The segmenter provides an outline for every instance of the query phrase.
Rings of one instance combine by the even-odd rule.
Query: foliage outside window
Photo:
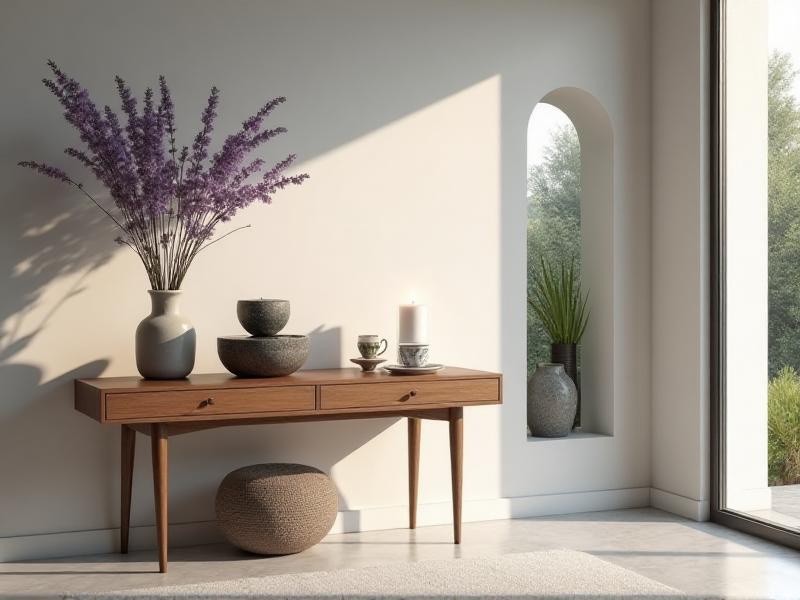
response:
[[[800,483],[800,342],[800,107],[793,91],[797,71],[789,54],[774,51],[769,59],[768,82],[768,101],[769,289],[768,303],[769,309],[769,413],[768,417],[769,485],[787,485]]]
[[[581,227],[580,223],[581,165],[579,139],[574,126],[570,123],[553,128],[541,154],[541,160],[529,165],[527,184],[527,268],[528,296],[532,296],[535,270],[540,268],[543,258],[551,264],[570,263],[574,257],[576,272],[579,278],[581,265]],[[528,376],[534,372],[537,362],[550,362],[550,339],[540,320],[529,306],[527,321],[527,354]],[[538,126],[535,114],[532,118],[532,127]]]

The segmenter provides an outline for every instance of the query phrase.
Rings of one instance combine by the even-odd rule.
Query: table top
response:
[[[243,378],[228,374],[197,374],[181,380],[146,380],[139,377],[112,377],[75,380],[75,409],[102,423],[185,423],[191,423],[196,430],[199,421],[215,421],[219,426],[245,420],[261,421],[375,417],[384,414],[407,415],[424,411],[426,418],[443,418],[449,409],[455,407],[502,403],[502,375],[495,373],[452,367],[447,367],[432,374],[407,376],[395,375],[382,371],[367,373],[355,368],[299,371],[288,376],[265,378]]]
[[[229,373],[195,374],[181,380],[146,380],[137,376],[115,377],[107,377],[76,380],[82,384],[102,392],[146,392],[204,389],[236,389],[277,386],[354,384],[400,382],[464,380],[473,379],[499,379],[501,374],[449,366],[435,373],[423,375],[393,375],[383,370],[364,372],[357,368],[302,370],[286,376],[263,378],[242,378]]]

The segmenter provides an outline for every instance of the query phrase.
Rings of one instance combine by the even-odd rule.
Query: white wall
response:
[[[652,24],[653,45],[652,54],[652,258],[651,267],[652,289],[652,501],[654,505],[696,519],[707,519],[709,514],[709,257],[709,119],[709,6],[706,0],[653,1]]]
[[[118,430],[100,426],[72,410],[73,377],[134,374],[133,331],[148,309],[145,273],[134,257],[112,245],[113,231],[79,196],[12,165],[29,157],[68,166],[60,148],[76,142],[40,81],[50,56],[89,87],[101,102],[116,105],[112,76],[118,72],[139,90],[166,74],[179,112],[179,133],[189,142],[210,85],[223,89],[217,140],[270,97],[283,94],[290,100],[274,117],[290,129],[269,155],[296,151],[311,181],[239,216],[231,225],[253,224],[199,257],[186,279],[184,308],[198,328],[197,372],[220,371],[214,337],[239,331],[234,312],[235,299],[262,295],[292,299],[291,332],[313,332],[311,367],[346,365],[358,333],[395,334],[396,306],[413,296],[431,305],[433,357],[446,363],[504,371],[506,405],[466,411],[465,514],[473,519],[647,504],[650,481],[650,267],[650,166],[650,4],[641,0],[529,1],[318,1],[158,2],[5,0],[0,7],[0,80],[5,91],[0,119],[0,193],[5,212],[0,224],[0,435],[4,450],[0,466],[0,558],[109,549],[118,520]],[[614,436],[529,443],[525,429],[525,202],[526,128],[531,109],[549,92],[569,85],[585,89],[605,108],[613,129]],[[341,528],[403,526],[405,511],[405,423],[387,420],[211,430],[175,439],[171,445],[171,516],[174,523],[206,522],[213,518],[213,492],[226,471],[256,461],[295,460],[330,470],[341,493]],[[420,496],[423,523],[448,521],[449,477],[445,426],[425,423]],[[148,447],[139,437],[132,518],[141,545],[147,545],[153,518]]]
[[[726,95],[725,106],[725,223],[726,267],[725,271],[726,351],[726,436],[732,442],[726,445],[726,507],[738,511],[771,509],[771,492],[768,486],[768,434],[767,411],[768,370],[768,87],[767,0],[728,3],[725,16],[726,37],[737,42],[727,44],[725,66]]]

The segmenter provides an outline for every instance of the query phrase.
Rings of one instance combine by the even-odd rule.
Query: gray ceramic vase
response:
[[[536,370],[528,382],[527,401],[527,419],[531,434],[535,437],[566,437],[572,429],[577,407],[577,390],[575,385],[566,373],[562,364],[548,363],[539,363]]]
[[[196,332],[190,321],[180,312],[179,301],[181,292],[177,290],[149,290],[152,308],[150,315],[141,321],[136,330],[136,359],[137,369],[145,379],[178,379],[186,377],[194,368],[196,345]]]

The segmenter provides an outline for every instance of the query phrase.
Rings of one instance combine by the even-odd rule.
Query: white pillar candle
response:
[[[428,344],[428,309],[426,305],[411,304],[399,305],[399,344],[407,343],[424,344]]]

